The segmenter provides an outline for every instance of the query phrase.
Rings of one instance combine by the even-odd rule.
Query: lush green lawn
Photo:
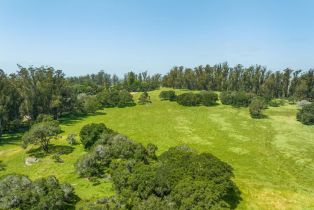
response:
[[[62,155],[63,163],[55,163],[50,156],[42,157],[40,162],[31,166],[25,166],[24,161],[28,155],[25,150],[20,147],[20,135],[7,136],[0,142],[0,158],[7,167],[0,175],[11,173],[22,173],[34,178],[50,175],[55,175],[63,182],[72,183],[80,197],[85,200],[93,200],[102,196],[114,194],[110,181],[104,179],[100,185],[94,186],[90,181],[78,177],[75,172],[74,164],[79,157],[85,153],[81,145],[69,146],[65,140],[66,136],[71,133],[78,133],[83,125],[94,122],[102,122],[111,128],[130,137],[134,140],[144,144],[153,143],[157,145],[160,153],[166,150],[170,147],[182,144],[186,144],[201,152],[210,152],[234,167],[235,181],[241,190],[243,201],[239,204],[239,209],[314,209],[314,126],[305,126],[295,120],[296,108],[293,104],[280,107],[267,109],[265,113],[268,117],[264,119],[251,119],[247,108],[233,108],[229,106],[219,105],[212,107],[183,107],[174,102],[160,101],[158,97],[159,91],[154,91],[150,93],[153,104],[139,105],[127,108],[110,108],[84,118],[72,119],[65,119],[61,125],[64,132],[58,140],[53,141],[56,150],[64,150],[67,154]],[[82,205],[85,201],[81,201],[78,205]],[[137,99],[139,93],[134,95]]]

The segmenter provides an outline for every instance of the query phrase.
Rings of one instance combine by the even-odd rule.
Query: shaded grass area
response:
[[[0,143],[0,160],[5,166],[5,170],[0,171],[0,175],[14,172],[26,174],[31,178],[36,178],[49,175],[55,175],[63,182],[72,183],[77,193],[82,199],[78,206],[83,205],[85,201],[94,200],[100,197],[114,194],[110,180],[101,180],[101,184],[94,186],[89,180],[80,178],[76,175],[74,165],[78,158],[86,153],[81,145],[68,145],[65,139],[68,134],[78,134],[82,126],[89,123],[104,123],[109,127],[128,136],[134,140],[144,144],[153,143],[157,145],[159,155],[170,147],[183,144],[187,144],[200,152],[210,152],[229,164],[234,168],[235,180],[241,191],[242,200],[237,209],[314,209],[314,126],[306,126],[296,121],[295,116],[297,110],[294,105],[287,105],[280,107],[272,107],[264,111],[266,118],[260,119],[252,119],[247,108],[234,108],[230,106],[221,105],[209,107],[200,106],[194,107],[179,106],[176,102],[160,101],[158,97],[160,91],[149,92],[153,103],[123,108],[108,108],[88,116],[71,116],[61,119],[62,133],[60,138],[52,141],[51,153],[47,155],[41,155],[39,150],[34,146],[24,151],[20,146],[20,134],[4,136]],[[40,156],[40,162],[30,166],[25,166],[24,161],[30,154]],[[51,156],[64,150],[65,152],[61,156],[65,163],[55,163]],[[136,93],[135,98],[139,97],[140,93]]]

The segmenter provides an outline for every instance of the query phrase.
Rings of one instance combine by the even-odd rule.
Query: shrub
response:
[[[220,94],[220,99],[222,103],[222,104],[235,106],[236,107],[247,107],[251,102],[255,95],[252,93],[247,93],[239,91],[240,92],[232,91],[234,92],[227,91],[225,91]]]
[[[60,156],[60,154],[54,154],[52,157],[53,160],[57,163],[63,163],[64,162]]]
[[[268,104],[269,106],[276,107],[283,106],[285,103],[286,102],[282,99],[273,99],[269,101]]]
[[[167,91],[161,91],[159,95],[159,96],[162,100],[166,100],[175,101],[177,96],[176,95],[175,91],[171,90]]]
[[[58,180],[53,176],[32,181],[27,177],[23,175],[8,175],[0,178],[0,193],[1,197],[0,202],[0,209],[19,209],[23,210],[36,209],[54,209],[58,210],[69,209],[73,208],[75,203],[77,202],[77,196],[75,195],[73,187],[69,184],[60,184]]]
[[[306,125],[313,125],[314,123],[314,103],[309,104],[305,105],[304,105],[302,109],[297,113],[297,120],[301,122]]]
[[[265,99],[260,97],[257,97],[253,99],[249,106],[249,111],[252,118],[259,118],[263,117],[262,110],[266,108],[266,104]]]
[[[312,103],[306,100],[300,100],[302,101],[298,101],[297,104],[298,108],[301,109],[305,106],[310,104]]]
[[[103,133],[111,133],[112,131],[106,127],[103,123],[95,124],[97,123],[91,123],[93,124],[88,124],[83,127],[80,132],[80,135],[81,141],[85,149],[90,149]]]
[[[188,93],[184,93],[182,94],[178,96],[177,95],[177,100],[178,104],[185,106],[196,106],[200,104],[201,102],[201,96],[200,94]]]
[[[214,105],[217,103],[218,99],[218,94],[215,93],[210,91],[202,91],[200,92],[201,100],[201,104],[205,106],[209,106]]]
[[[70,145],[74,145],[77,144],[76,135],[77,134],[69,134],[66,139],[67,141]]]
[[[113,89],[109,90],[105,90],[100,93],[97,95],[98,99],[103,106],[108,107],[122,107],[133,106],[134,104],[133,97],[129,92],[125,90],[120,90]]]
[[[146,91],[142,93],[139,98],[138,103],[142,105],[147,103],[151,103],[150,97]]]

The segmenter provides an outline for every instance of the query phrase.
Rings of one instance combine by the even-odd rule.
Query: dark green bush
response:
[[[220,99],[222,103],[222,104],[235,106],[236,107],[247,107],[251,102],[251,101],[255,96],[255,94],[251,93],[247,93],[239,91],[238,92],[234,91],[225,91],[220,94]]]
[[[171,90],[167,91],[161,91],[159,95],[159,96],[162,100],[166,100],[175,101],[177,96],[176,95],[175,91]]]
[[[314,103],[309,104],[305,105],[304,105],[302,109],[297,113],[297,120],[301,122],[306,125],[313,125],[314,123]]]
[[[201,100],[201,104],[205,106],[209,106],[214,105],[217,103],[218,99],[218,94],[215,93],[210,91],[202,91],[200,92]]]
[[[142,105],[147,103],[151,103],[150,97],[146,91],[144,92],[140,95],[140,96],[138,100],[138,103]]]
[[[98,99],[103,106],[108,107],[123,107],[132,106],[135,104],[133,100],[133,97],[128,91],[124,90],[111,89],[109,90],[105,90],[100,93],[97,95]]]
[[[200,94],[188,93],[184,93],[182,94],[177,96],[177,103],[184,106],[195,106],[200,105],[201,101],[201,96]]]
[[[261,118],[263,117],[262,110],[266,108],[267,108],[267,104],[264,98],[259,97],[255,97],[257,98],[254,98],[251,102],[249,106],[249,111],[252,118]]]
[[[103,133],[110,133],[113,131],[109,129],[102,123],[97,124],[95,123],[91,123],[93,124],[88,124],[83,127],[80,132],[80,135],[81,141],[85,149],[90,149],[99,138]]]

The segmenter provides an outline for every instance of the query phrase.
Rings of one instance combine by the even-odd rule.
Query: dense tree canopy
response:
[[[106,134],[112,133],[112,130],[107,128],[103,123],[98,123],[100,124],[94,123],[90,124],[88,124],[82,127],[81,131],[80,132],[80,138],[83,145],[85,149],[87,149],[91,148],[100,137],[101,135],[105,133]]]
[[[180,146],[171,148],[157,157],[156,154],[157,147],[152,144],[148,144],[146,148],[141,144],[137,143],[118,133],[113,132],[111,133],[104,133],[98,137],[96,142],[91,150],[76,163],[76,169],[80,176],[89,178],[94,177],[103,177],[107,176],[111,177],[117,194],[109,198],[99,199],[98,202],[91,205],[89,209],[200,209],[232,209],[236,207],[240,197],[238,189],[232,180],[233,175],[231,167],[214,156],[207,153],[198,154],[186,146]]]
[[[114,89],[104,90],[102,92],[98,93],[97,97],[101,104],[105,107],[123,107],[132,106],[135,104],[133,98],[133,97],[128,91],[124,90],[120,90],[113,88]]]
[[[44,209],[49,210],[60,210],[71,209],[77,200],[77,196],[75,195],[73,187],[69,184],[60,184],[58,180],[53,176],[32,181],[28,177],[21,175],[8,175],[0,178],[0,209],[14,209],[29,210],[31,209],[36,210],[40,210]]]
[[[312,101],[314,100],[314,70],[312,69],[308,71],[299,71],[301,70],[294,71],[290,69],[286,69],[282,71],[270,71],[260,65],[252,66],[245,68],[241,65],[238,65],[232,68],[226,63],[211,66],[209,65],[196,67],[193,69],[189,68],[185,68],[182,66],[172,68],[163,78],[162,86],[176,88],[183,88],[193,90],[203,90],[226,91],[241,91],[250,92],[264,97],[268,100],[272,98],[285,97],[293,97],[299,100],[306,99]]]

